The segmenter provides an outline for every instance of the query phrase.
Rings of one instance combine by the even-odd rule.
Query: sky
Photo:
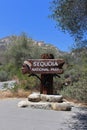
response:
[[[51,13],[51,11],[49,9],[50,5],[50,1],[53,1],[51,0],[0,0],[0,38],[3,38],[7,36],[16,35],[21,35],[22,32],[24,32],[26,33],[28,37],[32,38],[34,40],[39,41],[43,41],[48,44],[52,44],[53,45],[62,51],[64,51],[69,52],[72,45],[73,45],[74,41],[72,37],[68,34],[65,33],[61,31],[56,28],[55,27],[56,22],[49,18],[48,17]]]

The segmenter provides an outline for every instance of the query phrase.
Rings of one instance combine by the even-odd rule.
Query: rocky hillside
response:
[[[64,52],[58,49],[58,48],[51,44],[48,44],[43,41],[38,41],[32,40],[34,45],[36,45],[43,48],[45,50],[49,49],[47,48],[51,49],[55,49],[58,55],[63,56],[61,55],[66,55],[66,52]],[[1,38],[0,41],[0,51],[5,51],[6,50],[8,45],[12,43],[14,41],[16,41],[14,40],[18,38],[21,36],[6,36],[8,37]],[[27,39],[28,41],[31,39]]]
[[[7,46],[10,44],[12,44],[10,43],[14,40],[15,36],[6,36],[8,37],[1,38],[0,41],[0,51],[2,51],[6,50]]]

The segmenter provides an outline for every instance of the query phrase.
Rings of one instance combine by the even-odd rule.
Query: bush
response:
[[[69,86],[65,88],[61,91],[61,95],[62,94],[67,97],[70,98],[75,99],[81,102],[86,103],[87,103],[87,79],[85,78],[86,79],[81,79],[77,82],[75,83],[71,86]]]
[[[0,72],[0,81],[4,81],[8,80],[8,73],[6,71],[2,70]]]

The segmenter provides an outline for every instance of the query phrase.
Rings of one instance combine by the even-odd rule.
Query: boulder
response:
[[[69,103],[63,102],[61,103],[52,103],[51,105],[53,110],[60,111],[70,111],[71,109],[71,105]]]
[[[27,100],[25,101],[21,101],[18,103],[18,107],[28,107],[29,103]]]
[[[41,97],[39,93],[33,93],[28,96],[28,101],[35,102],[39,102],[41,99]]]
[[[28,107],[38,109],[45,109],[50,110],[51,108],[51,104],[48,102],[36,102],[38,103],[34,102],[29,102]]]
[[[49,95],[41,94],[41,101],[52,102],[62,102],[63,100],[63,96],[61,95]]]

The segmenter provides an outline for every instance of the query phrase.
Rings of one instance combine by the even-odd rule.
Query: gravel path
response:
[[[87,130],[87,109],[81,108],[73,107],[71,111],[57,111],[49,110],[35,109],[31,109],[27,107],[28,108],[18,108],[17,103],[23,99],[2,99],[4,100],[0,100],[0,130]]]

